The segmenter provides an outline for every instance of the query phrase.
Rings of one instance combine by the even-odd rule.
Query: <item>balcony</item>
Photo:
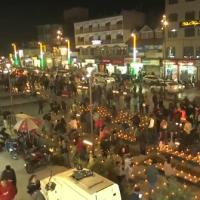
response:
[[[84,45],[86,43],[83,41],[79,41],[75,44],[78,45]]]
[[[122,23],[121,25],[119,25],[115,24],[117,25],[106,26],[96,27],[90,28],[86,28],[82,30],[80,29],[78,29],[74,32],[77,34],[89,33],[94,32],[110,31],[115,30],[119,30],[123,29]]]
[[[102,40],[102,41],[101,45],[110,44],[115,44],[124,43],[123,39],[114,39],[110,40]],[[88,41],[79,41],[75,44],[78,45],[92,45],[92,41],[86,40]]]
[[[123,43],[124,43],[123,38],[121,39],[114,39],[112,40],[112,44]]]

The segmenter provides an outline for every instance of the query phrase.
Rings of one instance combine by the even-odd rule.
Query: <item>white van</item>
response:
[[[52,177],[44,178],[46,179],[41,180],[41,190],[46,199],[47,200],[121,200],[121,197],[119,187],[117,184],[99,175],[98,174],[86,169],[80,170],[72,169],[67,170],[67,171],[57,174]]]

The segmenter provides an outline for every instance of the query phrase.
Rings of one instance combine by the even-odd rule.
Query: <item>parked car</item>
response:
[[[165,91],[164,90],[168,93],[173,94],[181,92],[184,90],[185,86],[176,82],[170,81],[159,81],[161,82],[156,82],[158,83],[154,84],[151,86],[150,87],[151,92],[160,92],[161,90]]]
[[[143,77],[143,82],[147,84],[151,84],[158,83],[159,82],[159,78],[157,76],[153,75],[147,75]]]

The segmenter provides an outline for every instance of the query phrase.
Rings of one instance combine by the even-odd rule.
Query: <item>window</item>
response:
[[[168,0],[168,4],[174,4],[178,3],[178,0]]]
[[[185,37],[191,37],[195,36],[195,28],[193,27],[189,28],[185,28]]]
[[[93,36],[92,36],[91,37],[90,35],[89,40],[91,43],[94,38]]]
[[[116,24],[117,28],[122,28],[122,21],[118,21]]]
[[[80,33],[83,33],[83,27],[81,25],[80,29]]]
[[[178,14],[176,13],[171,13],[168,17],[168,18],[170,22],[174,22],[178,21]]]
[[[105,24],[106,30],[110,30],[110,24],[111,26],[110,22],[109,22]]]
[[[122,41],[123,39],[123,35],[121,34],[117,34],[116,39]]]
[[[195,12],[193,11],[188,11],[190,12],[186,12],[185,15],[185,20],[194,20],[195,18]]]
[[[167,58],[174,58],[175,56],[175,47],[168,47],[167,50]]]
[[[183,57],[186,58],[193,58],[194,56],[194,48],[191,46],[187,47],[184,47],[183,50]]]
[[[177,36],[177,30],[173,29],[169,31],[168,34],[168,38],[176,38]]]
[[[92,25],[89,25],[89,32],[92,32]]]
[[[196,58],[199,59],[200,57],[200,47],[197,47],[196,50]]]
[[[109,41],[111,40],[111,35],[106,35],[106,40]]]

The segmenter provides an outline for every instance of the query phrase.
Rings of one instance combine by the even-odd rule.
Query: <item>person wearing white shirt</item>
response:
[[[151,114],[150,117],[148,129],[147,138],[148,144],[153,144],[156,140],[155,125],[155,119],[153,118],[153,114]]]

